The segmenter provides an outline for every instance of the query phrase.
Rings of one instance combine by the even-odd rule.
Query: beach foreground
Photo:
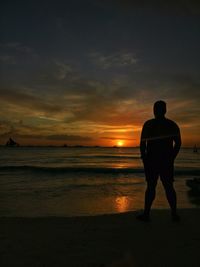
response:
[[[199,261],[198,257],[200,237],[200,209],[184,209],[179,212],[182,219],[180,223],[172,223],[169,210],[156,210],[152,211],[152,221],[149,223],[140,222],[136,220],[137,212],[89,217],[84,217],[62,218],[57,217],[37,218],[0,218],[0,266],[40,266],[44,267],[48,266],[91,267],[103,267],[156,266],[199,266]]]

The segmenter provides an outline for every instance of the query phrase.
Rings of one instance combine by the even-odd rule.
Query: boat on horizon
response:
[[[13,147],[17,147],[20,145],[18,143],[11,138],[8,138],[10,139],[6,142],[6,146]]]
[[[196,153],[198,153],[198,150],[196,144],[195,144],[193,148],[193,152]]]

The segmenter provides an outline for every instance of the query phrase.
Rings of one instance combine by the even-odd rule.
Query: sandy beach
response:
[[[199,261],[198,256],[200,236],[200,214],[199,209],[184,209],[179,212],[181,216],[181,223],[172,223],[169,210],[152,210],[152,219],[150,223],[140,222],[136,220],[136,212],[89,217],[80,217],[62,218],[58,217],[38,218],[0,218],[0,266],[40,266],[44,267],[49,266],[89,267],[150,266],[199,266]]]

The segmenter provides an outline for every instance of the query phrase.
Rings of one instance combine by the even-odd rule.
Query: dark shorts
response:
[[[160,178],[163,183],[168,182],[173,182],[174,180],[174,166],[173,162],[161,163],[163,162],[157,162],[145,161],[144,163],[144,167],[146,179],[147,182],[157,182],[158,178],[160,177]]]

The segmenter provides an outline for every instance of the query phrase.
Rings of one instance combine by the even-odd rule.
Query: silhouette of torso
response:
[[[179,134],[179,128],[175,122],[164,117],[162,118],[157,118],[149,120],[144,124],[142,134],[142,139],[147,141],[146,142],[146,155],[148,160],[159,162],[163,162],[167,163],[173,161],[173,146],[174,140]]]

